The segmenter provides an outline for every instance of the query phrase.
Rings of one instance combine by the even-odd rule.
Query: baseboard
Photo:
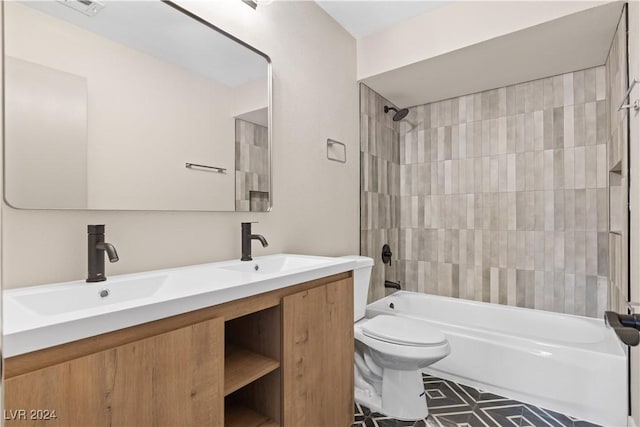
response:
[[[630,427],[637,427],[634,420],[632,416],[629,416],[627,426]]]

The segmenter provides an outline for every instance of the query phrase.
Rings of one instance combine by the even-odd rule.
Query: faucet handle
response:
[[[103,224],[89,224],[91,225],[87,225],[87,230],[88,234],[104,234],[105,230],[105,225]]]
[[[626,303],[628,310],[632,313],[630,314],[635,314],[635,307],[640,307],[640,302],[636,302],[626,301]]]

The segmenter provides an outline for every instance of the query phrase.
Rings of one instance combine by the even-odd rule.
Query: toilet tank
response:
[[[354,322],[362,319],[365,315],[366,308],[371,275],[372,270],[374,263],[372,258],[361,256],[347,256],[343,258],[347,258],[352,259],[356,261],[353,278],[354,282]]]

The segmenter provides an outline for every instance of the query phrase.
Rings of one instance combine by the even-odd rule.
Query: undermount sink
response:
[[[81,283],[48,289],[41,287],[39,292],[33,292],[14,296],[14,301],[23,307],[39,315],[55,315],[131,301],[135,301],[156,296],[171,280],[167,274],[154,276],[133,278],[92,283]]]
[[[235,271],[243,273],[272,274],[285,273],[296,270],[315,267],[333,261],[329,258],[315,257],[296,255],[275,255],[263,257],[252,261],[238,261],[233,264],[231,264],[218,267],[225,270]]]

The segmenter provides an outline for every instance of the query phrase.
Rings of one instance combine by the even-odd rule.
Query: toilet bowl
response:
[[[421,370],[450,354],[450,346],[443,333],[422,320],[386,315],[381,315],[371,318],[365,318],[367,296],[373,260],[371,258],[352,256],[357,263],[354,273],[354,336],[356,340],[355,351],[355,400],[373,411],[401,420],[418,420],[429,416]]]

